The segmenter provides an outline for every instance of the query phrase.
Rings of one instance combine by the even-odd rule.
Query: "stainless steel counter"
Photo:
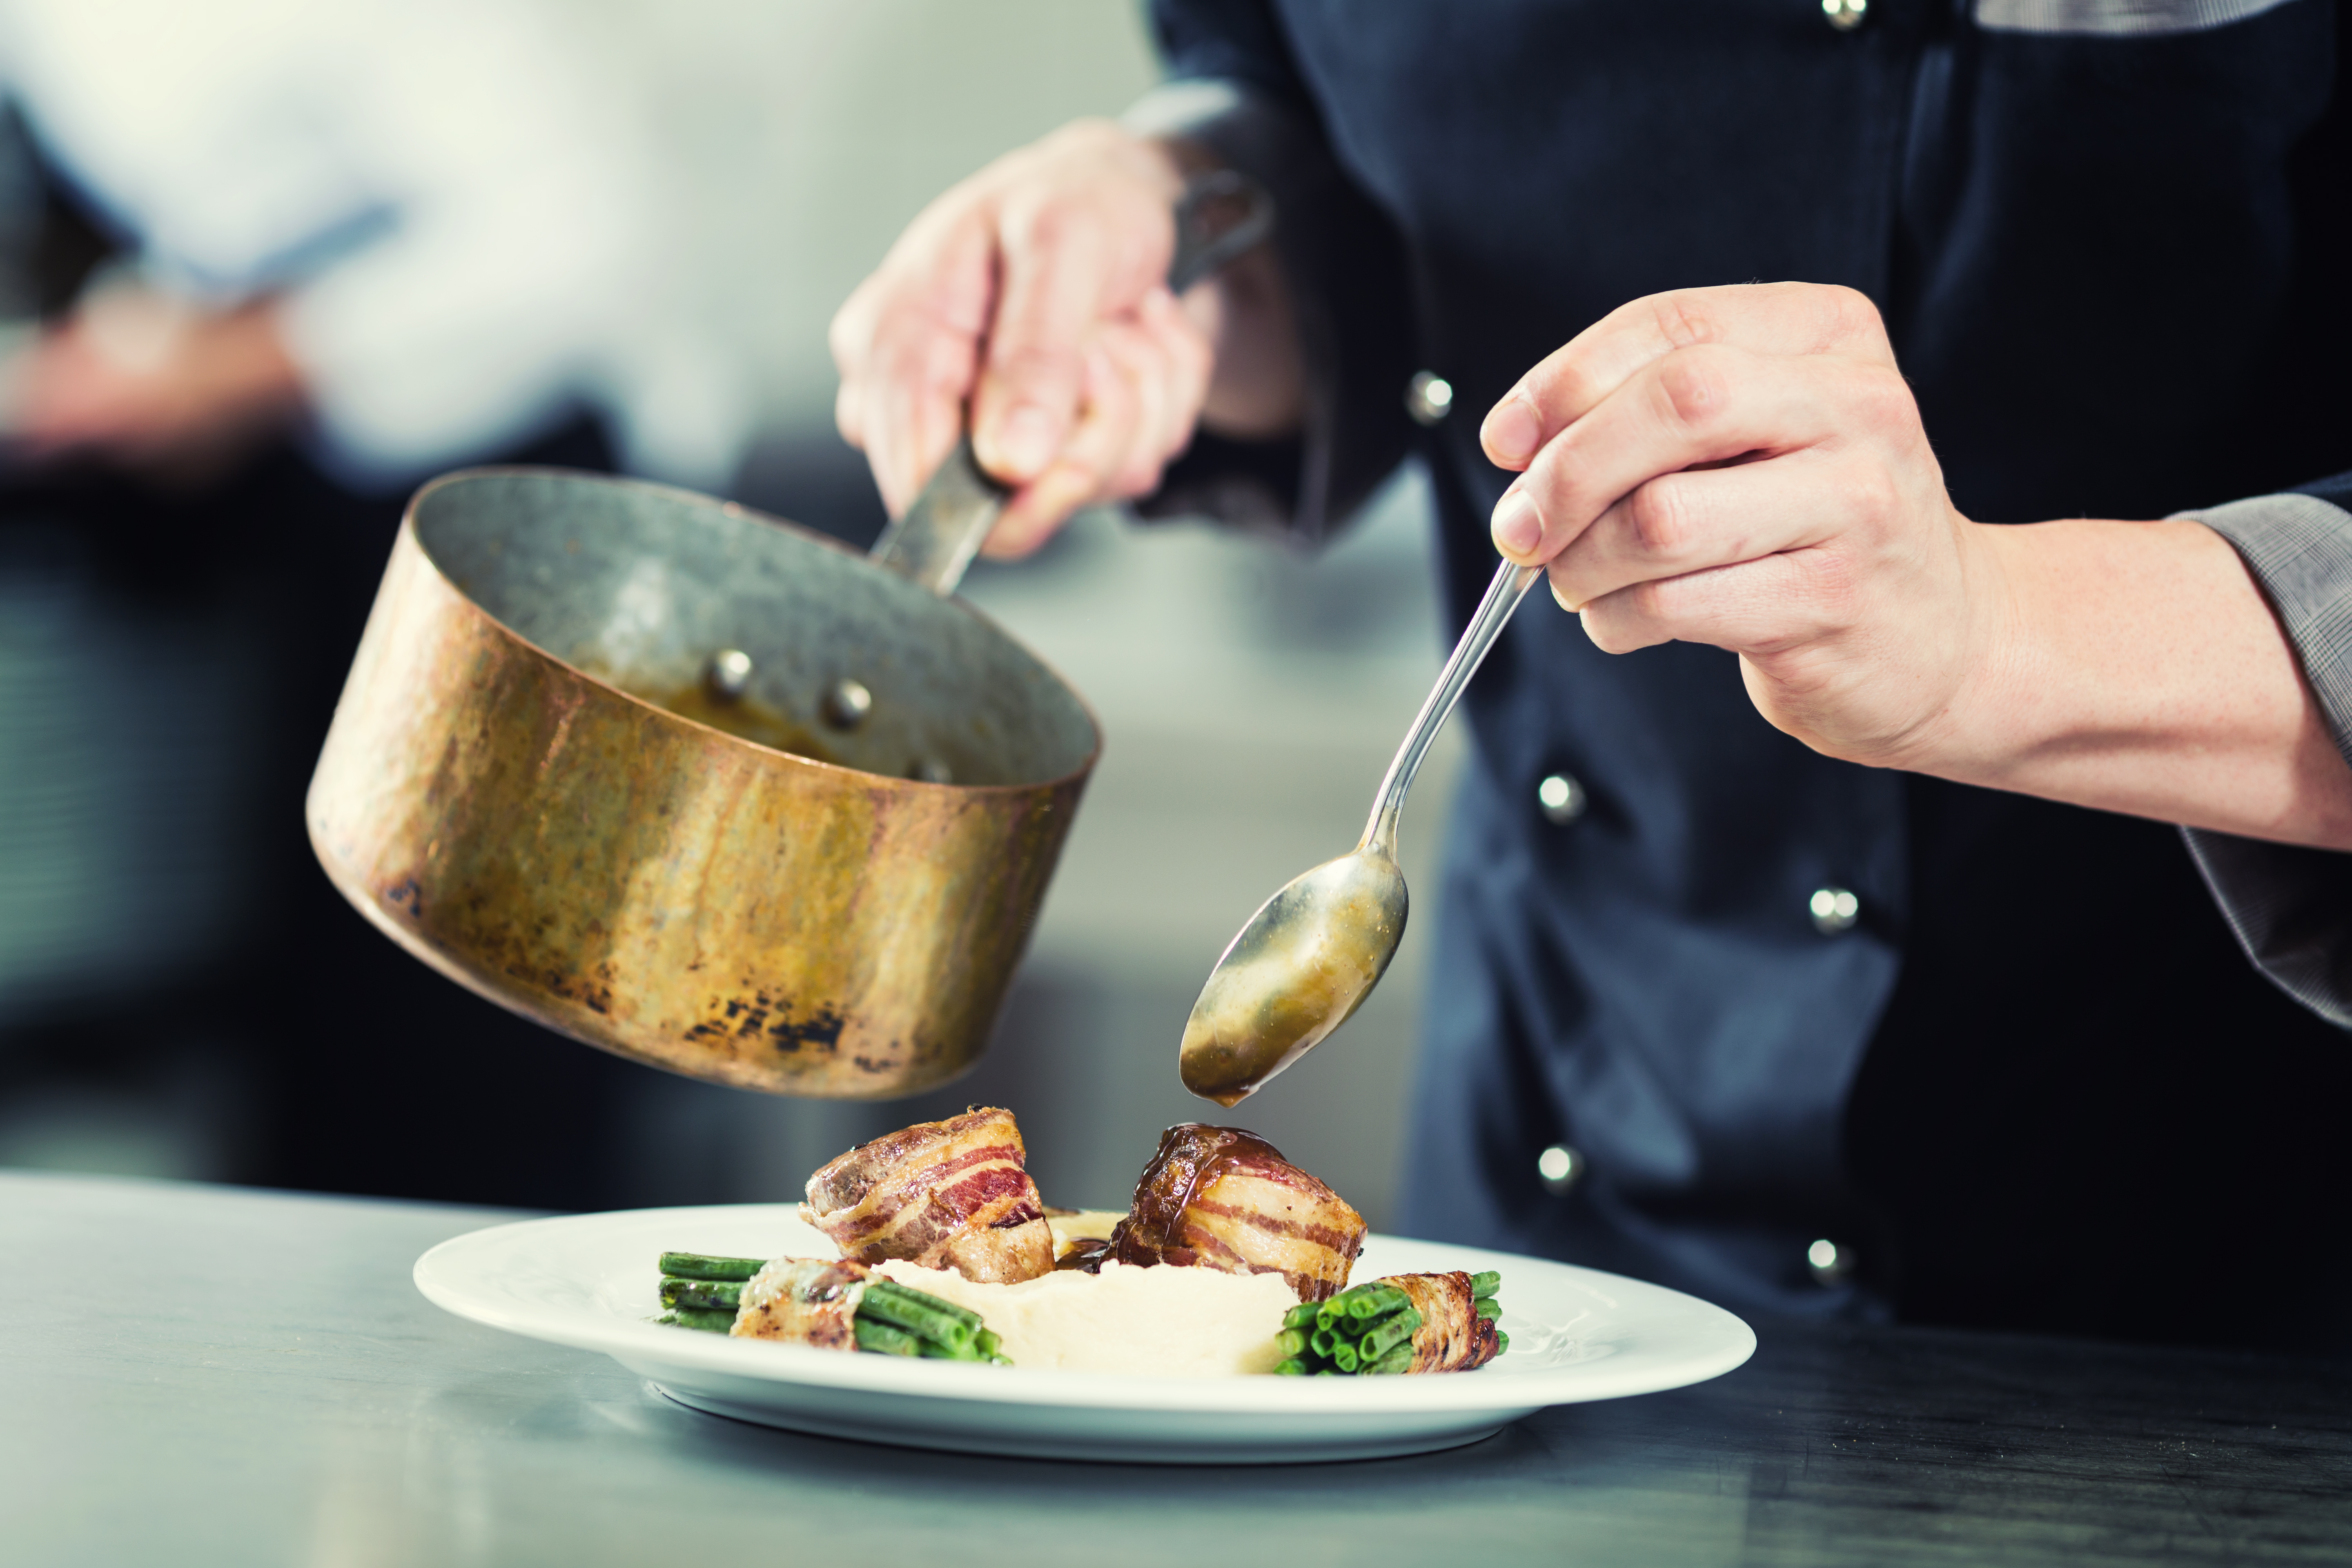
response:
[[[394,1564],[801,1563],[824,1560],[959,1563],[2342,1563],[2352,1559],[2352,1366],[1910,1331],[1841,1331],[1761,1323],[1758,1358],[1725,1379],[1672,1394],[1554,1409],[1471,1448],[1428,1458],[1345,1466],[1186,1470],[970,1458],[802,1437],[688,1412],[604,1358],[517,1339],[443,1315],[413,1290],[410,1265],[432,1243],[507,1216],[488,1211],[282,1195],[222,1188],[0,1173],[0,1563],[390,1566]]]

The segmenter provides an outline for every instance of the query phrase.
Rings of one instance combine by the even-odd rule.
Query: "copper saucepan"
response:
[[[952,593],[1005,498],[963,443],[867,556],[740,507],[661,487],[554,470],[479,469],[435,480],[410,505],[308,795],[310,835],[329,876],[361,911],[416,956],[492,1000],[579,1039],[651,1064],[738,1087],[812,1097],[887,1099],[950,1079],[982,1054],[1100,744],[1095,721],[1066,684]],[[1263,239],[1273,221],[1266,194],[1238,174],[1196,180],[1179,207],[1171,286],[1180,289]]]
[[[976,611],[810,531],[686,491],[557,470],[506,469],[456,473],[423,489],[408,509],[309,795],[310,834],[329,876],[359,910],[412,953],[495,1002],[586,1042],[663,1068],[740,1087],[812,1097],[877,1098],[909,1094],[958,1074],[982,1050],[1100,743],[1095,721],[1066,683]]]

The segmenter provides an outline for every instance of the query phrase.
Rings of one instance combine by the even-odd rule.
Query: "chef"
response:
[[[1405,1229],[1627,1271],[1751,1310],[2223,1343],[2339,1346],[2350,1336],[2338,1123],[2352,1090],[2352,970],[2342,929],[2352,835],[2352,686],[2340,670],[2352,568],[2351,401],[2338,368],[2352,342],[2352,162],[2332,0],[1701,0],[1669,7],[1466,0],[1430,6],[1162,0],[1154,14],[1171,79],[1119,123],[1075,125],[982,171],[926,210],[835,321],[840,425],[902,507],[971,415],[982,464],[1019,489],[990,549],[1022,554],[1080,505],[1129,500],[1323,538],[1409,454],[1433,475],[1444,599],[1458,627],[1503,553],[1550,568],[1466,697],[1475,752],[1453,827],[1404,1194]],[[1255,175],[1282,211],[1276,242],[1179,300],[1159,285],[1185,181],[1220,164]]]

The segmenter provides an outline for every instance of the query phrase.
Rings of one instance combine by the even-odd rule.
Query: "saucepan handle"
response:
[[[952,595],[1000,512],[1010,490],[979,468],[968,430],[905,512],[889,523],[871,551],[871,559],[942,596]],[[1168,278],[1171,289],[1178,293],[1209,276],[1265,239],[1274,226],[1274,203],[1262,185],[1235,171],[1221,169],[1191,181],[1175,209],[1176,246]]]

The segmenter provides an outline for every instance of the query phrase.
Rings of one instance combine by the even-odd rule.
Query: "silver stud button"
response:
[[[1868,0],[1822,0],[1822,9],[1830,25],[1840,31],[1850,31],[1862,25],[1868,13]]]
[[[1840,1283],[1853,1272],[1857,1261],[1852,1249],[1825,1238],[1813,1240],[1806,1250],[1807,1268],[1816,1282],[1826,1286]]]
[[[1554,1144],[1545,1148],[1537,1158],[1538,1173],[1545,1189],[1553,1195],[1564,1194],[1576,1185],[1586,1170],[1586,1160],[1576,1149],[1565,1144]]]
[[[1564,826],[1574,822],[1583,815],[1587,805],[1586,791],[1574,777],[1563,773],[1556,773],[1540,779],[1537,791],[1538,801],[1544,816],[1554,825]]]
[[[1825,936],[1837,935],[1852,928],[1859,918],[1860,903],[1857,895],[1845,889],[1825,887],[1813,891],[1808,902],[1808,909],[1816,930]]]
[[[1454,390],[1448,381],[1425,369],[1415,374],[1409,383],[1405,398],[1407,411],[1415,421],[1424,426],[1434,426],[1445,419],[1453,407]]]

